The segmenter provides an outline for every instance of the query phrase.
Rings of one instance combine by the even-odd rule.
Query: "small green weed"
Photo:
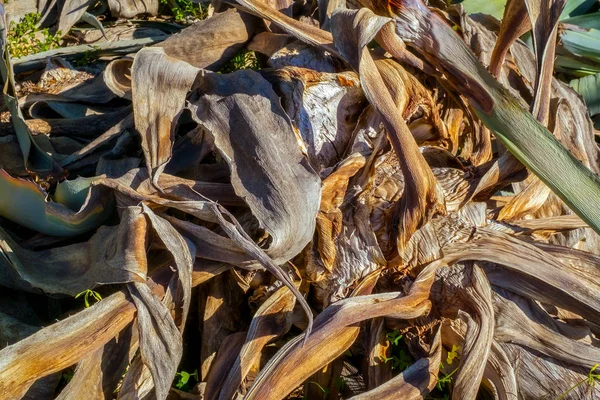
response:
[[[176,21],[180,22],[184,21],[188,17],[196,18],[201,20],[207,18],[208,14],[208,7],[202,4],[195,4],[190,0],[174,0],[175,7],[171,7],[171,12]],[[170,1],[166,0],[160,0],[161,5],[168,5]]]
[[[387,333],[386,337],[389,342],[391,346],[391,357],[383,356],[381,357],[381,361],[385,363],[392,362],[392,370],[399,371],[399,372],[403,371],[411,365],[414,361],[408,352],[403,348],[402,349],[404,343],[401,340],[403,336],[398,330],[394,330]]]
[[[175,387],[180,390],[187,392],[191,391],[195,383],[199,381],[198,370],[196,369],[193,373],[189,373],[185,371],[177,372],[176,377]],[[189,379],[193,378],[193,382]]]
[[[557,400],[563,400],[566,396],[569,393],[575,389],[583,384],[587,383],[590,387],[595,388],[599,380],[600,382],[600,374],[594,373],[600,364],[597,364],[592,367],[588,373],[587,377],[577,383],[561,395]]]
[[[224,73],[228,73],[233,72],[239,70],[249,69],[256,70],[260,69],[260,65],[254,51],[242,51],[232,58],[219,72]]]
[[[402,338],[402,334],[400,334],[398,330],[393,330],[392,332],[388,332],[386,335],[386,337],[390,343],[394,346],[398,346],[399,344],[400,339]]]
[[[88,289],[76,295],[75,298],[79,298],[79,297],[83,296],[84,298],[85,307],[88,308],[92,305],[90,302],[91,299],[95,300],[95,302],[98,302],[102,300],[102,298],[100,294],[90,289]]]
[[[73,62],[74,65],[80,67],[88,66],[98,60],[98,56],[94,55],[94,51],[89,50],[85,52],[81,55],[74,59]],[[94,46],[95,50],[98,46]]]
[[[322,391],[323,395],[323,399],[327,399],[329,395],[330,391],[329,388],[324,388],[318,383],[314,381],[308,381],[307,383],[313,384],[315,385]],[[304,396],[303,400],[308,400],[305,395],[305,398]]]
[[[440,372],[441,377],[438,377],[438,381],[436,385],[436,388],[440,391],[444,392],[448,392],[450,389],[448,385],[450,384],[452,380],[452,376],[458,371],[458,367],[448,374],[447,375]],[[440,363],[440,368],[442,368],[442,366]]]
[[[49,32],[48,27],[37,31],[36,25],[40,20],[42,14],[36,13],[28,13],[17,23],[11,22],[8,33],[8,48],[9,52],[12,57],[18,58],[37,53],[50,50],[59,47],[60,37],[60,31],[53,35]]]
[[[74,375],[74,370],[73,368],[69,368],[67,369],[62,371],[60,380],[60,384],[66,385],[70,382]]]

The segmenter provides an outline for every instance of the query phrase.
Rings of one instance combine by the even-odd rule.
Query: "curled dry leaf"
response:
[[[385,24],[392,23],[390,19],[379,17],[367,9],[362,9],[358,12],[346,11],[338,11],[333,17],[336,46],[349,63],[358,71],[363,89],[367,98],[380,114],[387,129],[390,141],[397,155],[405,180],[405,186],[403,196],[400,203],[400,222],[398,244],[401,250],[415,230],[425,223],[436,207],[435,179],[421,154],[404,120],[399,117],[392,97],[386,85],[384,75],[381,75],[366,46],[372,40]]]
[[[110,14],[140,18],[131,22],[133,34],[154,36],[100,43],[89,56],[110,56],[83,68],[67,63],[86,46],[78,45],[11,61],[3,5],[0,122],[0,281],[6,292],[0,298],[0,339],[8,345],[0,350],[0,391],[5,398],[138,398],[285,399],[293,397],[366,398],[488,397],[502,399],[600,396],[586,380],[598,358],[600,236],[587,225],[598,228],[598,180],[600,153],[583,99],[552,75],[555,51],[558,15],[563,1],[509,2],[502,22],[439,2],[427,7],[418,0],[344,2],[320,0],[311,6],[283,1],[238,0],[234,7],[201,20],[184,29],[148,15],[201,10],[199,4],[180,2],[109,0]],[[89,2],[76,0],[39,3],[43,27],[57,14],[59,27],[70,26],[81,18],[100,26],[84,14]],[[532,27],[535,53],[516,37]],[[88,40],[92,36],[71,32],[68,40]],[[110,16],[94,4],[89,12]]]
[[[134,17],[140,14],[145,14],[156,15],[158,12],[159,4],[159,0],[145,0],[141,1],[135,0],[108,0],[108,6],[113,16],[120,18],[129,18]]]
[[[77,244],[40,251],[31,251],[23,248],[9,235],[0,228],[0,248],[9,260],[3,273],[8,279],[2,281],[3,285],[12,286],[50,293],[60,293],[74,296],[97,285],[145,280],[147,273],[146,251],[148,246],[147,229],[147,221],[139,208],[131,207],[123,211],[120,225],[113,227],[100,227],[96,233],[87,243]]]
[[[396,20],[396,30],[401,37],[415,46],[432,62],[450,75],[454,85],[468,87],[469,91],[463,91],[480,118],[496,135],[513,155],[529,168],[581,217],[591,226],[595,228],[596,212],[598,208],[590,204],[589,200],[598,197],[593,193],[600,188],[600,179],[579,162],[575,156],[564,148],[543,126],[536,122],[532,116],[521,108],[515,98],[495,80],[491,76],[449,26],[443,22],[439,16],[431,12],[418,0],[408,0],[400,3]],[[582,184],[577,193],[570,193],[574,179],[581,180]],[[555,170],[556,165],[560,165],[564,174]],[[460,57],[460,61],[454,63],[449,60]],[[553,155],[552,162],[548,158],[548,153]],[[536,143],[536,148],[532,147],[531,143]]]
[[[254,71],[239,71],[228,75],[207,74],[200,77],[190,98],[190,108],[193,118],[215,138],[215,145],[231,169],[231,181],[237,195],[244,199],[254,216],[258,219],[260,226],[270,237],[265,251],[278,263],[285,262],[299,253],[310,240],[314,231],[316,214],[321,193],[320,180],[298,148],[289,118],[281,107],[275,93],[268,82]],[[230,133],[234,127],[241,132],[234,138]],[[238,91],[239,84],[245,89],[242,93]]]
[[[132,66],[132,99],[134,106],[134,115],[136,128],[141,135],[147,168],[154,184],[158,186],[158,178],[171,158],[175,126],[178,118],[185,105],[185,98],[195,80],[199,70],[185,62],[166,56],[163,49],[157,48],[146,48],[138,52]],[[172,78],[166,77],[176,77],[176,81]]]

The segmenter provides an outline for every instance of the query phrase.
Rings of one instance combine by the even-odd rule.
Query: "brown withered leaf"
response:
[[[493,264],[483,266],[489,281],[494,285],[499,286],[532,299],[551,304],[561,303],[561,307],[583,316],[591,321],[600,321],[600,305],[596,304],[595,296],[600,289],[596,284],[589,280],[585,274],[573,268],[565,268],[566,264],[550,254],[524,241],[515,238],[503,233],[480,227],[472,237],[476,239],[466,243],[460,243],[447,247],[444,251],[444,257],[438,261],[449,262],[453,264],[460,261],[473,260],[486,261]],[[517,279],[499,271],[511,270],[520,277]],[[545,266],[545,272],[542,278],[538,273],[540,264]]]
[[[584,342],[586,329],[563,324],[558,322],[544,311],[535,303],[507,291],[500,291],[494,298],[494,309],[497,310],[496,327],[494,335],[496,341],[500,343],[517,343],[525,347],[570,364],[576,365],[586,368],[590,368],[596,364],[596,360],[600,354],[600,350],[596,347]]]
[[[377,16],[367,9],[362,9],[358,11],[338,11],[333,17],[333,21],[335,45],[346,59],[359,73],[361,84],[367,98],[380,114],[388,133],[388,137],[397,155],[405,180],[405,188],[399,207],[400,223],[398,239],[398,245],[401,251],[412,234],[436,211],[437,204],[435,185],[435,179],[419,150],[417,145],[405,122],[398,114],[396,105],[386,84],[385,75],[380,73],[367,47],[384,24],[393,23],[390,19]]]
[[[145,14],[156,15],[158,12],[159,4],[159,0],[145,0],[141,1],[135,0],[108,0],[108,6],[112,15],[118,18],[131,18],[141,14]]]
[[[275,262],[282,263],[297,255],[312,238],[321,194],[320,180],[300,151],[289,119],[281,107],[278,98],[269,83],[256,72],[246,70],[224,75],[208,73],[200,77],[190,98],[190,108],[193,118],[215,138],[215,145],[230,167],[232,184],[237,195],[244,199],[260,226],[270,237],[264,249]],[[239,133],[231,136],[232,129]]]
[[[232,58],[242,49],[244,45],[253,35],[258,28],[260,23],[259,19],[249,14],[240,12],[235,9],[230,9],[220,13],[215,14],[208,19],[202,20],[183,30],[178,34],[170,37],[155,46],[163,48],[168,56],[184,61],[195,67],[216,71],[223,67],[228,60]]]
[[[287,343],[268,363],[257,378],[247,394],[247,399],[260,399],[267,394],[274,399],[282,399],[298,385],[315,372],[343,353],[355,340],[359,330],[357,323],[367,319],[383,316],[392,316],[393,318],[410,319],[418,317],[430,311],[429,293],[438,264],[432,262],[419,275],[405,296],[397,292],[393,292],[369,295],[361,295],[344,299],[327,307],[315,320],[313,332],[302,342],[302,335]],[[375,272],[366,278],[367,282],[379,273]]]
[[[498,34],[498,38],[495,44],[491,57],[489,69],[493,76],[497,78],[500,76],[502,65],[510,48],[518,38],[531,29],[531,21],[528,17],[526,2],[518,0],[508,0],[505,7],[501,25]]]
[[[364,98],[357,75],[351,72],[333,74],[317,72],[312,70],[303,68],[286,67],[275,71],[266,78],[274,82],[275,90],[281,95],[283,107],[292,120],[295,131],[299,133],[311,165],[316,172],[323,175],[327,169],[334,166],[344,155],[344,151],[348,145],[357,119],[364,106]]]
[[[342,161],[336,170],[323,180],[322,189],[322,195],[320,208],[316,221],[316,228],[318,240],[318,252],[325,267],[331,272],[336,258],[336,246],[335,242],[342,229],[343,215],[340,209],[345,196],[350,178],[356,174],[365,164],[366,161],[364,157],[357,152]]]
[[[10,261],[10,269],[2,273],[9,278],[2,284],[47,293],[60,293],[74,296],[83,291],[102,284],[142,281],[146,279],[147,269],[146,251],[150,243],[147,234],[148,222],[139,207],[131,207],[123,210],[120,226],[101,226],[88,242],[37,251],[27,250],[18,245],[14,239],[0,228],[0,248]]]
[[[226,376],[222,376],[222,380],[214,380],[210,374],[206,392],[207,399],[232,399],[237,388],[243,383],[251,368],[260,361],[261,353],[265,345],[287,331],[291,324],[291,315],[295,302],[295,298],[292,292],[286,287],[282,287],[270,296],[255,313],[244,341],[234,362],[229,365]],[[220,393],[213,387],[217,385],[221,386]]]
[[[549,188],[541,181],[536,177],[534,176],[529,179],[529,183],[525,189],[519,193],[512,199],[501,209],[497,219],[501,221],[504,220],[520,219],[524,216],[538,210],[546,201],[551,192]]]
[[[368,339],[369,339],[368,346],[369,351],[367,373],[366,372],[367,388],[370,390],[374,389],[388,381],[392,378],[392,364],[381,361],[390,356],[391,345],[386,336],[385,322],[384,318],[376,318],[369,322]]]
[[[332,35],[328,32],[317,27],[294,19],[271,7],[268,3],[256,0],[236,0],[236,3],[240,5],[245,11],[258,16],[272,23],[287,33],[295,37],[312,45],[320,47],[332,54],[339,55],[337,49],[334,47]]]
[[[145,283],[136,283],[128,285],[129,291],[137,310],[137,324],[139,332],[140,352],[144,366],[150,370],[152,376],[154,389],[157,398],[161,399],[166,398],[177,370],[183,351],[181,333],[177,328],[169,310]]]
[[[467,329],[461,355],[459,369],[455,378],[453,393],[453,398],[472,398],[476,397],[483,377],[494,334],[494,309],[492,303],[492,293],[490,285],[483,270],[475,264],[471,269],[470,283],[463,292],[467,303],[465,308],[473,310],[474,318],[465,312],[459,311],[459,317],[466,319]]]
[[[132,66],[132,100],[134,107],[134,113],[135,125],[142,138],[142,145],[148,170],[154,184],[158,186],[158,179],[172,155],[173,142],[177,120],[185,105],[185,99],[200,70],[184,62],[167,56],[162,48],[147,48],[141,50],[137,53]]]
[[[213,385],[220,385],[232,364],[213,367],[219,350],[230,335],[246,328],[242,316],[244,297],[244,290],[233,278],[230,272],[218,275],[205,288],[206,294],[201,293],[200,302],[203,306],[200,312],[202,335],[201,342],[200,365],[199,373],[202,380],[208,382],[207,389],[214,394],[218,394],[218,390],[213,390]],[[215,369],[224,368],[220,373],[214,373],[220,377],[214,382],[209,382],[208,379]],[[220,358],[227,357],[229,353],[224,354],[221,351]],[[243,342],[244,334],[241,339],[240,347]]]
[[[113,395],[114,389],[121,379],[136,349],[138,348],[137,341],[133,334],[132,325],[123,330],[114,338],[102,347],[80,361],[75,369],[73,377],[62,391],[56,399],[61,400],[73,399],[87,397],[103,399],[109,399]]]
[[[230,334],[224,338],[214,359],[208,376],[204,397],[207,400],[211,400],[220,398],[219,393],[221,389],[230,395],[222,397],[228,399],[233,399],[238,385],[228,386],[223,383],[234,365],[238,362],[240,352],[245,342],[247,332],[241,331]]]
[[[532,34],[537,64],[537,77],[535,87],[535,95],[533,104],[531,106],[531,112],[541,123],[547,126],[549,115],[553,74],[557,32],[558,32],[558,21],[561,13],[566,3],[566,0],[553,0],[531,1],[524,1],[526,6],[531,25],[533,28]]]
[[[45,328],[11,346],[7,347],[0,352],[0,389],[4,396],[15,398],[21,398],[31,385],[38,379],[69,367],[103,346],[111,340],[133,320],[135,312],[135,307],[121,291],[104,299],[99,303],[72,316]],[[82,337],[86,337],[86,341],[78,340]]]

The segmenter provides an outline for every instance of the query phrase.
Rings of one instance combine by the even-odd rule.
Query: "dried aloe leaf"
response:
[[[589,280],[586,275],[574,269],[566,268],[567,265],[556,258],[532,245],[503,233],[483,228],[477,230],[476,239],[467,243],[459,243],[447,247],[444,251],[444,259],[452,264],[459,261],[472,260],[486,261],[498,265],[484,267],[488,278],[493,285],[500,286],[526,297],[551,304],[560,304],[562,308],[573,311],[591,321],[600,321],[600,306],[595,299],[600,287]],[[545,265],[543,278],[539,277],[539,265]],[[514,276],[506,274],[506,268],[519,276],[518,281]]]
[[[207,379],[207,383],[203,399],[212,400],[220,398],[228,399],[232,399],[236,398],[235,393],[239,384],[231,386],[223,384],[232,367],[238,366],[239,356],[241,350],[245,342],[247,332],[243,331],[233,333],[224,338],[213,362]],[[223,395],[219,396],[219,392],[222,388],[224,393],[228,393],[227,397]],[[239,374],[239,369],[236,370]],[[243,382],[243,378],[240,380]]]
[[[196,249],[196,257],[231,264],[243,268],[253,268],[256,262],[232,240],[206,228],[187,221],[183,221],[172,217],[164,216],[180,233],[193,243]]]
[[[385,318],[376,318],[369,322],[368,336],[369,340],[368,345],[369,352],[368,359],[368,365],[366,374],[367,388],[370,390],[374,389],[392,379],[392,364],[381,361],[390,356],[390,344],[386,336],[385,322]]]
[[[111,398],[129,363],[130,359],[137,348],[136,338],[133,337],[133,332],[132,325],[123,330],[114,338],[102,347],[86,357],[78,363],[75,369],[73,377],[55,400],[64,400],[82,398],[86,397],[103,399]]]
[[[476,398],[483,377],[494,334],[494,309],[492,303],[492,296],[490,284],[481,268],[476,265],[472,267],[470,284],[463,293],[470,307],[474,310],[476,321],[467,313],[459,311],[459,317],[466,319],[467,329],[464,346],[461,352],[461,357],[458,372],[456,376],[452,395],[454,399]]]
[[[74,138],[84,142],[96,137],[115,125],[115,123],[127,116],[131,111],[131,107],[123,107],[114,111],[103,114],[98,114],[74,118],[55,118],[43,119],[35,118],[26,120],[25,123],[34,137],[43,137],[50,136],[49,141],[52,145],[58,138],[65,137]],[[16,133],[13,127],[5,129],[7,133]],[[39,144],[43,149],[47,149],[47,145],[42,142]],[[55,158],[62,162],[61,155],[56,154]],[[2,124],[0,127],[3,128],[8,124]],[[87,129],[82,129],[83,126],[87,126]]]
[[[570,338],[557,329],[568,329],[569,326],[561,323],[548,316],[547,320],[540,320],[536,315],[535,306],[524,299],[520,299],[515,295],[506,294],[502,293],[502,296],[494,296],[494,306],[497,314],[495,338],[499,343],[514,343],[568,363],[581,366],[589,369],[595,365],[600,354],[600,348]]]
[[[120,283],[135,281],[142,281],[146,278],[147,268],[146,252],[148,245],[146,219],[139,208],[132,207],[123,211],[120,225],[115,227],[102,226],[88,242],[38,251],[25,250],[0,228],[0,250],[10,261],[10,273],[20,287],[39,289],[46,293],[62,293],[74,296],[83,291],[94,287],[99,284]]]
[[[112,139],[116,137],[127,129],[132,129],[134,126],[134,122],[133,113],[131,113],[80,149],[72,153],[60,161],[61,166],[68,166],[74,163],[103,145],[107,144]]]
[[[362,155],[356,153],[343,160],[335,171],[323,180],[322,189],[322,195],[320,208],[316,221],[316,230],[318,239],[317,244],[317,249],[325,268],[331,272],[334,266],[336,255],[336,240],[342,230],[343,216],[340,206],[341,206],[345,196],[350,178],[356,174],[364,165],[366,161]]]
[[[144,48],[137,53],[132,68],[132,100],[134,108],[134,116],[136,128],[140,133],[147,167],[153,183],[158,186],[158,179],[171,157],[176,123],[185,105],[185,98],[193,83],[199,70],[185,62],[166,56],[163,49],[157,48]]]
[[[237,195],[244,199],[251,211],[270,238],[265,248],[266,253],[277,263],[286,262],[300,252],[312,238],[321,194],[320,179],[312,169],[298,147],[289,119],[281,107],[278,98],[269,83],[256,72],[244,70],[224,75],[208,73],[200,78],[190,98],[190,109],[195,120],[215,138],[215,145],[231,169],[231,181]],[[230,135],[230,131],[237,131],[238,135]]]
[[[329,364],[325,366],[310,377],[305,382],[303,386],[303,394],[308,398],[318,398],[323,396],[324,392],[329,394],[333,398],[340,398],[340,389],[344,386],[339,382],[343,382],[342,374],[345,362],[343,357],[339,357]]]
[[[76,363],[86,356],[100,348],[112,339],[130,323],[134,317],[135,307],[127,298],[124,293],[119,292],[102,300],[93,306],[63,320],[47,327],[11,346],[0,351],[0,389],[4,396],[11,398],[21,398],[27,390],[37,379],[62,370]],[[83,336],[87,340],[80,340]]]
[[[232,399],[236,390],[244,380],[255,363],[259,362],[262,351],[265,345],[287,331],[291,324],[291,316],[295,303],[295,298],[292,292],[286,287],[282,287],[270,296],[255,313],[249,328],[248,333],[238,355],[228,371],[226,378],[222,383],[222,388],[218,397],[211,389],[211,375],[206,390],[207,399]]]
[[[531,179],[529,185],[502,208],[498,216],[497,220],[507,220],[518,219],[539,209],[546,201],[551,190],[541,181],[536,177],[535,179]]]
[[[403,195],[399,207],[400,222],[398,242],[399,248],[402,249],[410,237],[420,226],[424,224],[437,207],[437,202],[434,176],[423,158],[413,137],[405,122],[397,113],[397,108],[385,80],[388,75],[380,73],[369,51],[366,46],[380,30],[382,26],[392,22],[389,18],[378,17],[368,9],[362,9],[358,11],[338,11],[333,17],[333,31],[335,43],[340,52],[358,72],[361,80],[361,85],[369,102],[376,108],[382,117],[388,133],[388,137],[397,155],[404,176],[405,184]]]
[[[260,32],[253,36],[249,43],[247,45],[248,50],[254,51],[270,57],[278,51],[285,47],[293,39],[290,35],[270,32]]]
[[[314,47],[310,44],[294,39],[293,35],[288,35],[290,38],[290,42],[271,55],[266,64],[274,69],[282,69],[288,67],[294,67],[305,68],[324,73],[337,73],[344,72],[348,69],[343,61],[338,57],[321,48]]]
[[[307,69],[291,67],[286,67],[273,72],[273,77],[268,75],[267,79],[274,80],[276,91],[282,95],[282,105],[300,134],[312,167],[319,173],[337,163],[343,155],[344,150],[348,145],[351,138],[355,123],[364,106],[364,96],[357,76],[351,72],[335,74],[318,72]],[[316,105],[328,105],[320,108]]]
[[[98,181],[97,185],[113,188],[116,192],[117,200],[123,205],[127,204],[132,205],[145,201],[179,210],[205,221],[219,224],[227,236],[231,239],[245,252],[285,284],[296,296],[299,302],[308,315],[308,332],[312,325],[312,313],[305,299],[295,287],[292,281],[264,250],[257,245],[243,229],[235,217],[222,207],[213,202],[196,200],[187,201],[183,200],[168,200],[156,195],[156,189],[150,184],[148,179],[141,174],[140,170],[134,170],[118,179],[103,179]]]
[[[531,112],[541,124],[547,126],[548,123],[552,80],[556,45],[556,40],[558,29],[558,20],[567,0],[549,0],[537,1],[527,0],[525,2],[533,30],[533,41],[536,54],[537,66],[537,77],[535,87],[535,94],[534,101],[531,107]]]
[[[500,76],[502,65],[509,50],[512,45],[518,38],[531,29],[531,21],[528,17],[526,2],[517,0],[508,0],[506,4],[497,40],[492,53],[490,63],[490,73],[497,78]]]
[[[388,315],[400,319],[412,319],[427,313],[431,305],[428,299],[430,290],[438,264],[433,262],[419,274],[406,296],[396,292],[369,295],[361,295],[341,300],[326,308],[315,320],[314,328],[310,336],[304,339],[304,346],[302,342],[302,335],[287,343],[266,365],[247,394],[247,399],[260,399],[267,395],[274,399],[282,399],[301,383],[318,370],[343,353],[355,341],[359,329],[357,323],[367,319]]]
[[[507,356],[515,365],[515,371],[517,375],[518,395],[522,398],[540,398],[546,396],[553,399],[557,399],[567,391],[571,389],[566,398],[571,399],[585,399],[596,400],[600,398],[600,393],[594,387],[578,383],[586,381],[590,369],[575,367],[561,361],[532,353],[520,345],[507,343],[501,345]]]
[[[232,273],[224,273],[214,278],[206,288],[206,298],[202,300],[201,323],[202,334],[201,343],[200,364],[199,373],[202,381],[207,381],[207,392],[214,396],[218,396],[219,388],[233,364],[233,359],[228,365],[215,366],[216,358],[231,357],[230,352],[218,353],[230,336],[246,328],[242,315],[244,308],[244,291],[232,277]],[[245,334],[235,340],[240,349],[244,342]],[[216,381],[212,381],[212,374],[218,375]],[[234,355],[239,355],[239,349]],[[235,391],[238,387],[230,388]],[[214,372],[216,368],[221,372]]]
[[[312,45],[320,47],[332,54],[339,56],[338,50],[334,47],[332,35],[328,32],[306,23],[294,19],[273,8],[267,3],[257,0],[236,0],[236,3],[243,7],[245,11],[265,19],[273,23],[286,32],[299,39]]]
[[[131,100],[131,85],[132,87],[131,78],[131,70],[133,63],[133,58],[129,57],[124,57],[112,61],[108,64],[102,73],[103,80],[107,88],[115,95],[119,97]]]
[[[484,379],[482,383],[501,400],[517,400],[518,388],[514,365],[508,357],[506,353],[495,339],[492,342],[484,372]],[[460,347],[464,345],[467,328],[463,320],[444,320],[441,325],[443,342],[444,346],[450,348],[454,345]]]
[[[400,13],[395,17],[397,33],[439,68],[448,73],[457,91],[465,95],[483,123],[490,128],[510,152],[552,189],[568,206],[594,229],[600,231],[600,208],[592,200],[600,197],[600,179],[583,165],[552,136],[550,132],[536,121],[531,114],[522,109],[517,100],[499,84],[479,62],[451,28],[440,17],[429,10],[418,0],[406,0],[399,3],[395,12]]]
[[[157,399],[165,399],[177,372],[177,368],[181,359],[183,348],[181,334],[172,318],[169,310],[166,305],[162,303],[145,283],[136,282],[127,286],[137,310],[137,324],[139,332],[139,336],[141,357],[145,366],[150,370]]]
[[[142,1],[134,0],[108,0],[108,6],[111,12],[112,16],[119,18],[131,18],[141,14],[157,15],[159,6],[159,0],[146,0]]]
[[[223,67],[227,61],[235,56],[251,38],[260,25],[260,20],[252,15],[240,12],[235,9],[230,9],[220,13],[215,14],[208,19],[202,20],[183,30],[179,34],[171,36],[156,46],[163,48],[166,54],[171,57],[184,61],[195,67],[216,71]]]
[[[154,383],[150,370],[144,365],[140,354],[138,354],[130,364],[126,374],[120,387],[117,399],[122,400],[139,399],[149,395],[153,391]]]
[[[173,312],[173,317],[175,324],[182,333],[187,319],[191,299],[192,275],[193,262],[195,251],[194,245],[179,234],[175,228],[164,219],[154,214],[149,207],[143,206],[145,215],[147,215],[158,240],[162,243],[173,258],[177,273],[175,278],[173,278],[169,284],[168,290],[174,304],[169,312]]]

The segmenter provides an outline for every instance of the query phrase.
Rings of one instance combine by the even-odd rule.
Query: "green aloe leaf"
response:
[[[595,61],[600,61],[600,30],[595,29],[591,29],[587,31],[567,31],[561,35],[561,40],[564,48],[574,54],[587,57]]]
[[[0,216],[33,230],[52,236],[72,236],[80,234],[95,228],[101,224],[111,212],[111,196],[98,196],[84,204],[80,210],[74,211],[64,204],[46,201],[46,196],[35,183],[25,180],[12,177],[0,168]],[[89,182],[86,190],[82,185],[73,184],[76,188],[72,190],[64,189],[61,195],[62,200],[71,206],[80,205],[83,192],[87,196],[90,186]]]
[[[571,87],[583,96],[585,102],[589,110],[590,116],[600,114],[600,73],[594,75],[590,75],[579,79],[572,80],[570,83]]]
[[[564,53],[562,55],[558,55],[555,64],[555,72],[561,72],[580,77],[600,73],[600,62],[595,62],[591,60],[573,55],[569,55]]]
[[[465,0],[460,2],[468,13],[479,13],[488,14],[502,20],[504,10],[507,0]],[[597,0],[568,0],[561,14],[560,19],[561,20],[582,15],[589,11],[593,7]]]
[[[595,29],[600,30],[600,12],[595,12],[593,13],[587,14],[561,20],[562,24],[574,25],[580,28],[591,29]]]
[[[597,0],[568,0],[561,14],[561,20],[571,17],[573,17],[585,14],[587,12],[596,4]]]

